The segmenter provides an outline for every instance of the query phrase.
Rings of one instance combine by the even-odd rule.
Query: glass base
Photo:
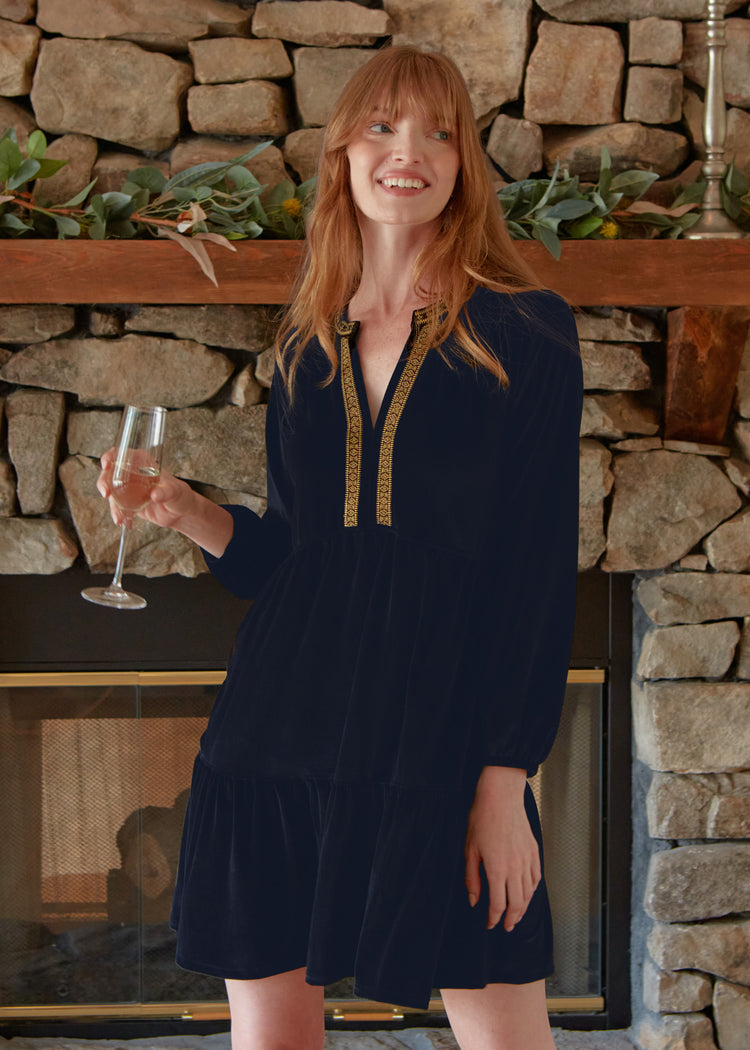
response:
[[[127,592],[120,588],[111,585],[107,587],[93,587],[82,590],[81,595],[87,600],[93,603],[112,608],[128,610],[142,609],[148,605],[146,599],[133,593]]]

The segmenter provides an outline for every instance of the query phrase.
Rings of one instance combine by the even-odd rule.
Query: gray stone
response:
[[[493,122],[486,148],[487,154],[514,180],[522,180],[528,178],[532,173],[542,170],[543,164],[542,145],[543,141],[542,130],[537,123],[524,119],[516,119],[505,114],[499,114]]]
[[[726,46],[723,57],[725,99],[730,105],[746,106],[750,105],[750,23],[744,18],[730,18],[725,21]],[[705,88],[707,83],[708,58],[706,44],[706,30],[704,24],[687,24],[684,31],[683,56],[680,67],[688,78]]]
[[[636,673],[639,677],[651,679],[720,678],[726,673],[732,661],[740,633],[737,625],[733,620],[708,624],[671,626],[653,629],[644,636]]]
[[[676,573],[652,577],[641,581],[637,587],[637,597],[647,615],[657,624],[698,623],[709,621],[750,616],[750,576],[716,573]]]
[[[41,32],[36,26],[20,24],[16,22],[0,18],[0,93],[4,96],[18,96],[28,94],[31,88],[33,73],[37,56]]]
[[[650,835],[655,838],[674,840],[679,839],[719,838],[730,839],[750,837],[750,773],[694,774],[678,774],[654,772],[646,800],[646,810]]]
[[[189,45],[190,56],[193,62],[195,79],[200,84],[239,82],[255,79],[276,80],[290,77],[293,71],[292,64],[281,40],[251,40],[233,37],[192,41]]]
[[[739,572],[750,572],[750,508],[746,508],[738,514],[721,525],[704,540],[704,547],[713,568],[720,571]]]
[[[750,618],[746,617],[744,621],[740,643],[738,664],[736,674],[739,679],[746,680],[750,680]]]
[[[61,522],[55,519],[15,518],[1,518],[0,523],[0,574],[32,574],[42,575],[53,574],[63,571],[71,566],[78,554],[78,549]]]
[[[717,1050],[713,1035],[713,1028],[710,1020],[704,1013],[693,1012],[689,1013],[650,1014],[639,1025],[636,1036],[640,1050]]]
[[[628,571],[666,567],[688,553],[703,536],[736,511],[740,503],[739,495],[724,473],[704,457],[658,450],[653,452],[618,455],[614,461],[615,489],[609,522],[607,553],[603,566],[608,571]]]
[[[179,142],[172,151],[169,172],[170,176],[197,164],[214,161],[228,161],[240,156],[256,144],[255,139],[235,139],[229,142],[207,136],[196,135]],[[252,172],[261,184],[267,188],[260,195],[261,202],[265,201],[272,190],[277,184],[289,178],[281,151],[275,145],[269,145],[243,165]]]
[[[280,0],[266,0],[256,5],[252,26],[253,35],[260,38],[273,37],[301,44],[332,47],[347,46],[370,46],[391,32],[390,19],[385,11],[367,8],[347,0]]]
[[[575,320],[579,339],[600,341],[659,342],[662,338],[657,325],[651,318],[631,311],[610,307],[575,312]]]
[[[649,954],[661,968],[683,969],[694,969],[745,984],[750,984],[750,919],[721,919],[688,925],[655,923],[647,938]]]
[[[599,442],[589,439],[582,439],[579,446],[580,454],[579,536],[578,565],[579,571],[584,571],[595,566],[606,545],[603,526],[603,501],[611,489],[614,477],[609,469],[611,455],[607,448]]]
[[[153,167],[160,171],[165,177],[169,178],[169,163],[119,151],[105,151],[99,154],[92,171],[92,177],[96,177],[95,193],[101,193],[119,191],[128,179],[132,171],[144,167]]]
[[[750,460],[750,422],[742,421],[738,421],[734,429],[734,435],[740,447],[741,452],[746,460]]]
[[[580,436],[591,436],[612,439],[623,439],[629,434],[643,434],[652,435],[658,433],[659,425],[656,410],[640,403],[634,395],[627,393],[615,393],[611,394],[597,394],[584,396]]]
[[[702,554],[690,554],[680,559],[679,564],[680,569],[700,572],[705,571],[708,565],[708,558]]]
[[[702,455],[712,457],[720,457],[724,458],[729,457],[731,450],[726,446],[709,444],[698,442],[674,440],[665,439],[662,446],[667,450],[691,454]]]
[[[47,149],[45,157],[49,159],[63,159],[67,161],[64,167],[53,175],[35,182],[33,194],[34,202],[43,206],[54,204],[62,204],[70,199],[91,181],[93,168],[97,157],[97,140],[89,136],[77,134],[67,134],[52,142]],[[102,192],[98,186],[95,192]]]
[[[132,334],[118,340],[90,338],[54,340],[19,351],[0,371],[0,377],[10,382],[56,390],[66,390],[78,395],[82,402],[103,405],[119,405],[141,403],[180,407],[205,401],[216,393],[233,371],[232,363],[223,355],[191,340],[179,340]]]
[[[750,988],[720,980],[715,983],[713,994],[714,1020],[716,1027],[720,1050],[747,1050],[750,1027]]]
[[[629,26],[629,42],[628,55],[630,63],[665,66],[675,65],[681,59],[683,46],[683,31],[682,24],[679,20],[649,17],[630,21]]]
[[[713,843],[680,847],[652,854],[650,859],[644,903],[645,910],[650,917],[665,922],[680,922],[725,916],[750,911],[750,843]]]
[[[633,683],[632,691],[634,726],[638,757],[653,770],[689,773],[728,772],[750,766],[750,683],[734,682],[709,683],[700,681]]]
[[[4,459],[0,459],[0,517],[13,517],[16,513],[16,482],[15,475],[11,463]]]
[[[75,325],[75,316],[73,307],[42,304],[34,305],[0,306],[0,342],[11,343],[31,343],[42,342],[69,331]]]
[[[712,985],[710,979],[703,974],[660,970],[647,958],[643,966],[643,1000],[647,1009],[656,1012],[691,1012],[698,1011],[711,1004],[712,996]]]
[[[62,393],[22,389],[11,392],[6,401],[5,412],[8,423],[8,451],[16,472],[18,499],[23,515],[45,514],[51,510],[54,498],[59,440],[65,415],[65,401]]]
[[[173,335],[178,338],[195,340],[212,346],[257,352],[266,347],[269,336],[269,326],[265,309],[256,305],[193,305],[141,306],[136,313],[126,321],[126,329],[130,331],[151,332]]]
[[[506,0],[502,3],[489,4],[484,0],[384,0],[384,7],[393,20],[393,44],[412,44],[446,54],[456,62],[466,81],[471,96],[474,113],[481,127],[485,127],[504,103],[517,99],[520,95],[530,38],[532,0]]]
[[[119,544],[120,530],[112,521],[107,500],[103,499],[96,488],[96,481],[100,472],[99,463],[83,456],[74,456],[65,460],[58,469],[74,524],[91,572],[109,573],[114,569]],[[124,572],[152,577],[177,573],[192,578],[207,570],[199,548],[185,537],[171,529],[161,528],[136,517],[128,541]]]
[[[75,38],[110,38],[135,42],[158,50],[185,52],[190,40],[207,36],[244,35],[250,32],[251,14],[234,4],[213,0],[159,0],[158,5],[149,0],[110,0],[92,5],[89,0],[38,0],[37,23],[45,31]]]
[[[306,181],[316,175],[318,164],[318,160],[322,146],[324,132],[324,128],[305,128],[292,132],[286,137],[283,149],[284,160],[298,175],[301,181]]]
[[[121,314],[104,310],[92,309],[89,316],[89,329],[92,335],[103,338],[109,338],[118,337],[124,334],[124,327],[125,321]]]
[[[326,124],[345,85],[353,75],[372,58],[372,52],[365,49],[342,48],[334,50],[323,48],[306,47],[294,49],[293,58],[295,71],[294,86],[296,101],[304,125],[322,126]]]
[[[623,116],[626,121],[638,121],[648,124],[670,124],[679,121],[682,115],[682,96],[683,78],[679,70],[658,68],[647,66],[631,66],[629,70]]]
[[[46,131],[56,133],[77,132],[143,150],[161,150],[170,148],[180,131],[180,106],[192,79],[191,66],[164,55],[148,52],[134,44],[122,41],[68,39],[59,37],[42,41],[30,99],[39,125]],[[128,98],[127,106],[118,103],[122,98]]]
[[[583,129],[550,128],[545,134],[544,149],[545,166],[551,173],[557,161],[573,175],[579,175],[583,180],[596,181],[599,176],[602,146],[606,146],[610,154],[612,171],[616,174],[629,169],[651,170],[662,176],[671,175],[688,159],[689,147],[687,138],[679,133],[632,122]]]
[[[248,365],[237,374],[233,379],[230,396],[231,403],[240,407],[244,407],[260,403],[263,396],[263,388],[256,380],[253,367]]]
[[[545,12],[562,21],[585,22],[610,22],[619,23],[651,16],[679,19],[703,19],[705,15],[705,0],[539,0],[539,5]],[[729,0],[725,8],[728,13],[741,7],[746,0]]]
[[[33,116],[20,106],[8,99],[0,97],[0,127],[4,131],[12,127],[16,132],[17,140],[20,148],[25,149],[29,134],[38,127]]]
[[[36,9],[36,0],[0,0],[0,17],[6,19],[18,22],[27,22],[33,19]]]
[[[652,451],[663,447],[662,439],[657,437],[651,438],[629,438],[618,441],[610,445],[611,451],[632,452],[641,452]]]
[[[620,37],[614,30],[597,26],[575,26],[544,20],[539,26],[538,39],[528,63],[525,82],[524,117],[541,124],[599,125],[617,123],[621,118],[621,91],[625,57]]]
[[[282,87],[274,82],[262,80],[251,80],[240,83],[230,84],[198,85],[188,91],[188,115],[192,130],[199,133],[243,135],[284,135],[289,129],[289,117],[286,96]]]
[[[269,347],[258,356],[255,367],[255,379],[263,386],[267,388],[271,387],[275,364],[275,351],[273,346]]]
[[[640,349],[634,344],[609,342],[605,343],[581,340],[580,345],[585,389],[626,390],[637,390],[648,389],[651,384],[651,374],[648,365],[644,362]]]
[[[228,504],[245,506],[262,516],[267,507],[267,501],[264,497],[222,488],[210,485],[196,484],[197,490],[213,502],[221,505]]]

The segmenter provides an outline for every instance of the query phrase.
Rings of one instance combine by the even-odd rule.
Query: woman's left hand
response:
[[[529,824],[524,805],[526,770],[486,765],[480,775],[473,804],[469,814],[465,850],[465,883],[472,907],[481,895],[480,860],[484,865],[490,891],[488,929],[493,928],[505,911],[504,929],[509,932],[522,917],[541,879],[541,868],[538,845]]]

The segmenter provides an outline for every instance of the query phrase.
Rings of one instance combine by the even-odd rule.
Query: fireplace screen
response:
[[[174,937],[168,923],[181,831],[193,761],[222,673],[125,673],[0,676],[2,759],[0,766],[0,825],[3,835],[0,875],[0,1017],[47,1015],[68,1016],[102,1003],[111,1014],[198,1012],[185,1004],[225,1004],[224,982],[178,969],[174,961]],[[555,925],[556,971],[547,988],[556,1008],[600,1007],[601,819],[601,710],[603,671],[571,671],[561,727],[552,753],[533,783],[544,829],[549,889]],[[326,1002],[354,1000],[350,978],[326,988]]]

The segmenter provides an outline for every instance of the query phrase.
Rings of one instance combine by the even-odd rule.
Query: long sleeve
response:
[[[484,626],[480,633],[484,648],[480,661],[480,694],[485,764],[525,768],[531,777],[551,749],[560,719],[573,634],[577,571],[579,440],[583,382],[573,311],[558,296],[543,295],[543,318],[551,334],[532,326],[511,356],[508,408],[501,450],[503,461],[496,557],[489,563],[479,611]]]
[[[244,506],[224,505],[234,519],[233,535],[222,556],[218,558],[203,550],[204,558],[211,573],[231,592],[243,599],[253,599],[292,549],[291,525],[293,502],[293,486],[285,463],[284,450],[284,417],[289,402],[280,374],[275,369],[268,404],[265,432],[267,461],[267,509],[261,517]]]

